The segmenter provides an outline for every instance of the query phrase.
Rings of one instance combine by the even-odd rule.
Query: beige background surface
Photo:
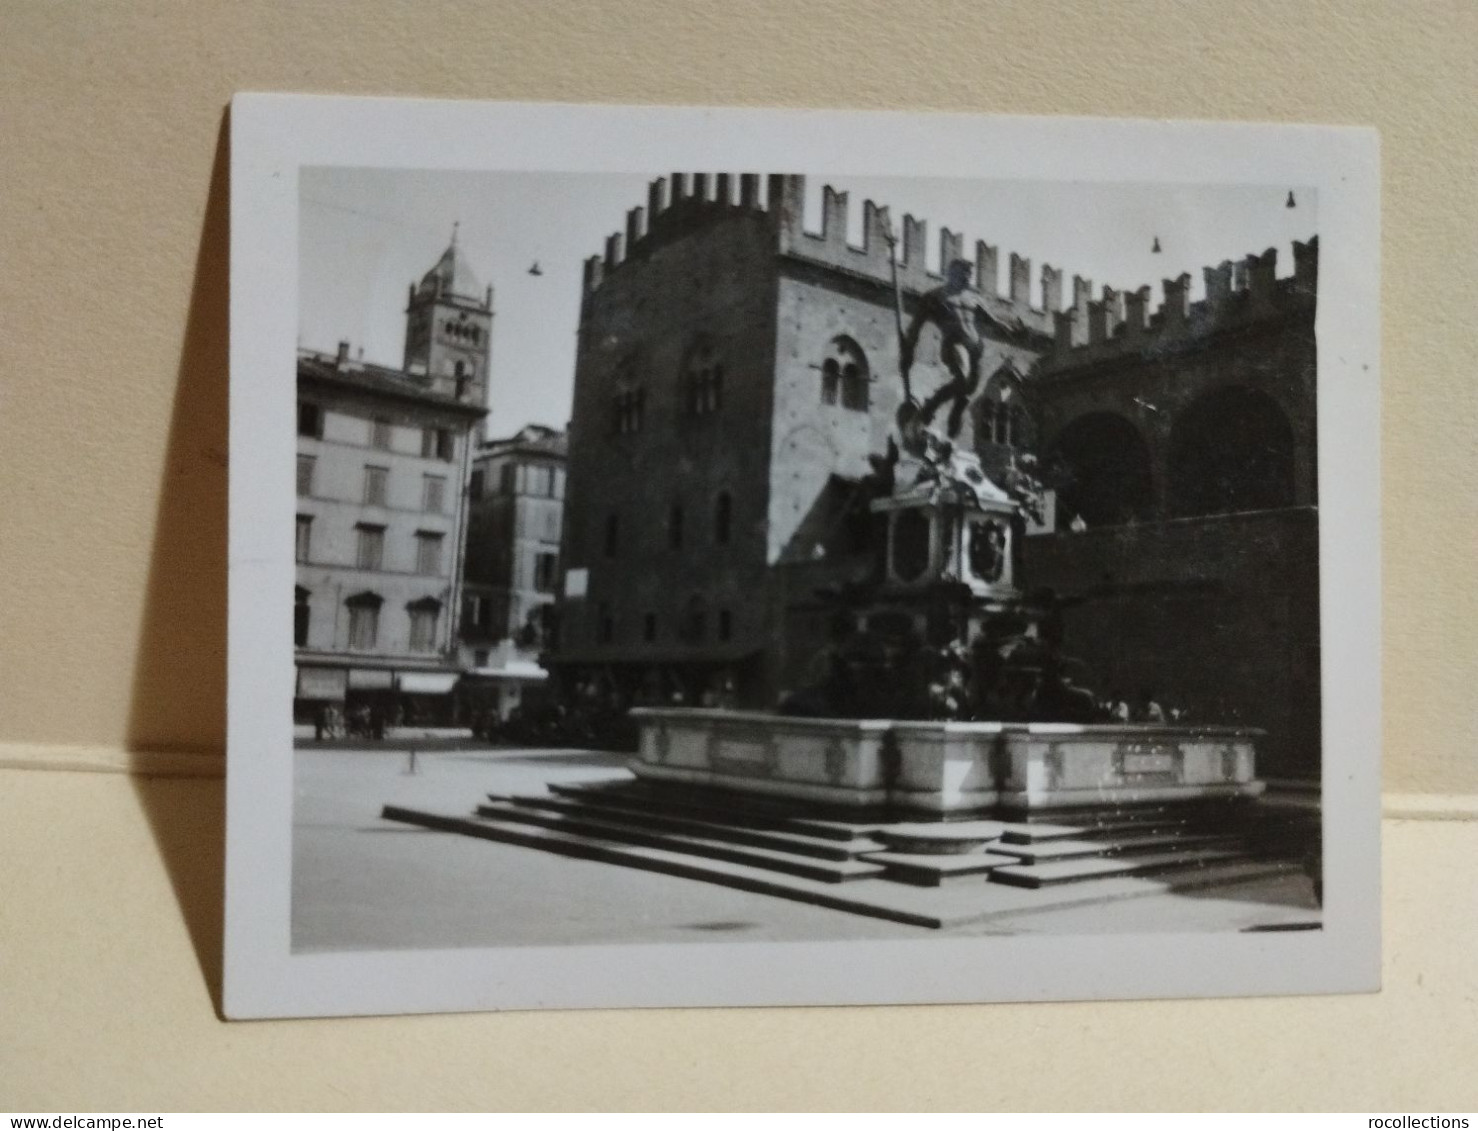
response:
[[[1382,130],[1384,175],[1385,782],[1400,795],[1478,794],[1478,638],[1471,566],[1478,509],[1472,296],[1478,288],[1478,7],[1467,0],[1051,3],[631,0],[620,2],[84,3],[0,2],[0,580],[0,763],[214,769],[224,723],[226,236],[225,104],[237,89],[528,99],[867,107],[1370,123]],[[211,780],[152,782],[122,776],[0,771],[5,870],[0,895],[0,1108],[687,1106],[770,1107],[1475,1106],[1474,822],[1388,822],[1387,991],[1379,997],[1332,1000],[971,1008],[526,1015],[222,1026],[210,1008],[219,966],[220,784]],[[1405,800],[1405,809],[1472,809],[1430,796]]]

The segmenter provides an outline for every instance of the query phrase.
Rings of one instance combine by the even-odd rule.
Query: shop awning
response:
[[[351,669],[349,673],[348,688],[356,690],[390,690],[393,685],[393,672],[386,670],[364,669]]]
[[[342,701],[345,697],[347,670],[342,668],[328,668],[298,667],[297,672],[297,697],[304,699],[319,700]]]
[[[399,688],[402,693],[441,695],[450,693],[459,678],[459,672],[406,672],[399,675]]]
[[[465,678],[484,681],[507,680],[526,682],[542,682],[548,680],[548,672],[533,661],[513,660],[505,664],[484,666],[472,669],[465,673]]]

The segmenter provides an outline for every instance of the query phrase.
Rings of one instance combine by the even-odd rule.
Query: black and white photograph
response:
[[[235,1016],[613,1005],[830,1004],[1373,990],[1378,972],[1376,437],[1378,243],[1374,141],[1360,130],[945,116],[451,104],[238,97],[233,152],[232,674],[226,1004]]]

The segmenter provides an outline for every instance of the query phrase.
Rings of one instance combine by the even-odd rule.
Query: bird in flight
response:
[[[542,276],[543,272],[537,259],[528,270],[528,274],[535,276]]]

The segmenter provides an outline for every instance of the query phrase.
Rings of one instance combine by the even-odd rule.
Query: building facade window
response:
[[[1028,421],[1024,410],[1019,403],[998,401],[988,396],[980,398],[978,434],[980,443],[989,442],[1005,446],[1021,447],[1028,443]]]
[[[474,500],[481,499],[485,492],[485,472],[483,468],[476,468],[471,473],[468,490],[469,497]]]
[[[445,429],[427,428],[422,431],[422,458],[432,458],[444,461],[452,461],[455,457],[455,445],[454,438],[450,430]]]
[[[437,532],[419,531],[416,535],[417,554],[416,561],[416,569],[417,573],[434,575],[441,573],[442,561],[442,550],[444,535]]]
[[[306,563],[310,561],[311,555],[311,534],[313,517],[305,515],[298,515],[296,521],[295,562],[300,563]]]
[[[504,495],[511,496],[517,493],[517,466],[510,462],[502,465],[500,469],[500,492]]]
[[[841,372],[839,363],[833,358],[827,358],[822,365],[821,401],[823,405],[834,406],[838,403],[840,390]]]
[[[313,493],[316,459],[312,456],[298,455],[297,460],[297,495],[301,497],[310,497]]]
[[[493,599],[485,595],[471,595],[464,600],[464,629],[474,629],[484,633],[492,631]]]
[[[298,435],[311,438],[321,438],[323,429],[323,412],[320,406],[307,402],[298,402]]]
[[[730,609],[720,609],[718,615],[718,636],[721,641],[727,641],[731,639],[732,633],[732,615]]]
[[[695,594],[688,602],[683,614],[680,635],[683,642],[692,644],[701,643],[706,635],[707,628],[706,607],[702,597]]]
[[[557,576],[557,568],[558,559],[557,554],[549,552],[540,552],[535,555],[534,582],[534,588],[540,593],[551,593],[555,591]]]
[[[644,615],[643,622],[643,637],[644,641],[649,643],[655,641],[657,637],[657,619],[655,614],[649,612]]]
[[[364,470],[363,501],[364,505],[386,506],[389,468],[366,465]]]
[[[732,530],[732,496],[727,492],[721,492],[715,500],[714,513],[714,541],[720,545],[725,545],[730,542]]]
[[[378,418],[371,421],[371,444],[374,448],[382,450],[390,450],[392,439],[391,423],[387,420]]]
[[[724,368],[715,345],[710,341],[702,339],[689,350],[683,372],[683,389],[686,413],[692,416],[707,415],[718,411],[722,405]]]
[[[349,649],[357,651],[371,651],[377,646],[380,608],[383,602],[378,595],[366,592],[349,598],[345,602],[349,616]]]
[[[667,527],[667,532],[669,548],[675,550],[682,548],[684,534],[684,514],[682,504],[673,504],[669,511]]]
[[[821,400],[824,405],[839,405],[848,410],[866,412],[870,405],[870,373],[866,357],[855,341],[845,336],[839,336],[830,343],[827,355],[822,364]]]
[[[379,570],[383,568],[385,532],[385,526],[361,524],[357,526],[357,545],[356,564],[358,568],[366,570]]]
[[[617,556],[619,545],[619,522],[618,517],[614,512],[607,516],[604,528],[603,543],[604,554],[608,559]]]
[[[618,390],[613,399],[614,431],[618,434],[631,434],[641,431],[644,423],[645,391],[642,387],[628,387]]]
[[[443,513],[445,509],[445,502],[446,476],[427,475],[423,479],[423,508],[427,513],[438,514]]]
[[[527,468],[527,492],[532,495],[543,497],[550,497],[553,493],[553,469],[543,465],[535,465]]]
[[[432,652],[436,651],[437,631],[440,609],[440,604],[432,598],[426,598],[407,605],[410,623],[409,649],[414,652]]]
[[[609,604],[602,602],[598,607],[597,629],[598,641],[604,645],[613,642],[615,634],[614,619]]]
[[[302,587],[295,587],[294,628],[294,643],[297,648],[307,646],[310,623],[309,591]]]

